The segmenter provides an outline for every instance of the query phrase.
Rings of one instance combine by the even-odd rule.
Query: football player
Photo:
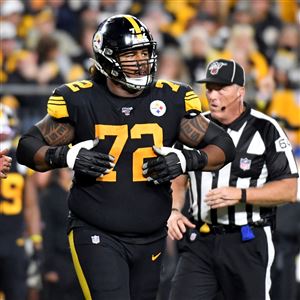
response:
[[[185,172],[196,169],[211,170],[219,168],[233,159],[235,153],[233,143],[228,134],[217,125],[200,115],[201,104],[195,92],[186,84],[154,78],[157,66],[156,44],[147,28],[140,20],[130,15],[118,15],[107,19],[100,24],[93,37],[94,64],[91,70],[91,79],[64,84],[56,89],[48,100],[48,114],[22,137],[18,146],[18,161],[38,171],[44,171],[56,168],[69,167],[75,171],[73,183],[68,200],[70,212],[69,225],[69,241],[75,268],[86,299],[113,299],[132,300],[155,299],[159,280],[161,262],[165,246],[166,222],[171,210],[171,199],[170,180]],[[179,151],[172,148],[177,139],[195,149]]]
[[[15,156],[16,152],[14,139],[16,138],[18,124],[18,120],[14,111],[6,105],[0,104],[0,149],[9,149],[8,155],[12,158],[11,168],[5,180],[0,180],[0,237],[1,241],[0,246],[0,290],[5,294],[5,300],[26,300],[27,288],[26,282],[27,276],[27,256],[24,249],[24,236],[25,230],[36,250],[41,246],[40,223],[40,216],[37,198],[32,180],[29,170],[25,167],[17,163]]]

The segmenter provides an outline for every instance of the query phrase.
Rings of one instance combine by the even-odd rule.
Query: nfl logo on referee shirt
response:
[[[247,158],[241,158],[240,161],[240,169],[243,169],[241,170],[246,171],[250,169],[251,165],[251,160],[250,160]]]
[[[91,236],[92,243],[95,244],[99,244],[100,242],[100,237],[98,235],[95,235]]]

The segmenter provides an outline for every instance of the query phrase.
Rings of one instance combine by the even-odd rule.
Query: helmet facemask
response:
[[[118,61],[121,71],[124,76],[125,82],[126,87],[137,90],[143,89],[147,86],[152,83],[156,69],[156,59],[151,57],[152,51],[148,48],[141,48],[140,51],[142,52],[147,51],[147,57],[142,59],[131,59],[133,60],[127,59],[122,61],[122,56],[132,50],[120,53]],[[133,49],[136,50],[138,49]]]

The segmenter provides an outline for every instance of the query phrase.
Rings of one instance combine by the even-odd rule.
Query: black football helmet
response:
[[[128,15],[117,15],[107,19],[99,25],[99,26],[93,37],[93,49],[95,57],[94,63],[96,68],[107,77],[121,84],[126,90],[141,90],[153,82],[154,77],[157,67],[157,62],[156,45],[150,32],[144,24],[134,16]],[[138,49],[139,48],[148,48],[149,59],[145,60],[137,60],[126,62],[126,66],[121,64],[119,58],[120,53],[130,50]],[[133,67],[139,67],[147,65],[148,74],[137,77],[128,77],[128,70],[125,74],[124,68]]]

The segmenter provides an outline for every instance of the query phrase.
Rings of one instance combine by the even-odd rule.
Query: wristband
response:
[[[239,202],[243,203],[246,203],[247,199],[246,189],[242,188],[241,191],[241,201]]]
[[[175,208],[172,208],[171,211],[178,211],[179,213],[179,209]]]
[[[45,155],[45,161],[52,169],[59,168],[63,168],[68,166],[66,159],[68,150],[69,152],[69,147],[67,146],[59,146],[57,147],[49,147]]]
[[[34,244],[38,244],[42,242],[43,239],[41,235],[39,234],[34,234],[30,236],[30,238]]]
[[[204,151],[200,150],[189,150],[183,149],[182,152],[186,160],[186,171],[194,171],[201,170],[207,165],[208,161],[208,157],[206,153]]]

